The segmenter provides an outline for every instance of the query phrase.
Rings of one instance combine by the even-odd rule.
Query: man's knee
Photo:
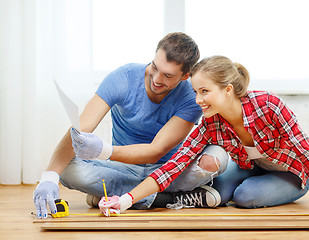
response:
[[[208,145],[203,152],[199,160],[199,164],[198,165],[203,169],[207,171],[212,172],[220,171],[220,173],[224,172],[227,166],[228,160],[229,160],[229,156],[227,152],[221,147],[217,145]]]
[[[72,161],[64,170],[60,176],[60,183],[69,188],[73,188],[73,186],[83,185],[87,179],[87,176],[89,173],[87,169],[88,168],[83,167],[81,163],[82,162],[78,162]]]

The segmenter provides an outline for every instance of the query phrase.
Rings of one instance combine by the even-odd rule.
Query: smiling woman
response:
[[[177,194],[182,195],[176,200],[178,206],[205,207],[225,206],[228,202],[233,201],[236,206],[244,208],[258,208],[281,205],[295,201],[307,193],[309,181],[309,138],[301,128],[294,114],[278,95],[267,91],[247,91],[249,80],[249,74],[245,67],[238,63],[232,62],[229,58],[222,56],[213,56],[204,59],[196,64],[191,71],[191,82],[196,95],[196,101],[203,110],[203,117],[201,123],[194,129],[171,159],[157,169],[135,188],[114,201],[108,202],[103,201],[99,208],[109,208],[123,212],[133,204],[146,197],[160,191],[165,191],[164,195],[176,196],[171,186],[182,178],[187,168],[191,168],[196,158],[201,163],[199,157],[204,154],[218,159],[220,163],[216,166],[217,171],[212,173],[205,169],[209,178],[205,176],[207,182],[191,189]],[[220,171],[220,167],[228,161],[227,167]],[[175,199],[166,199],[165,203],[173,203]],[[211,157],[203,160],[210,162]],[[126,201],[127,194],[132,196]],[[211,161],[213,166],[216,161]]]

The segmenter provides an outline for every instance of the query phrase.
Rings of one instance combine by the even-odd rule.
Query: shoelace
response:
[[[202,192],[194,192],[196,193],[191,193],[178,196],[176,196],[176,198],[177,202],[173,204],[167,204],[166,207],[170,209],[176,209],[176,210],[184,208],[193,208],[196,206],[203,206],[202,197]]]

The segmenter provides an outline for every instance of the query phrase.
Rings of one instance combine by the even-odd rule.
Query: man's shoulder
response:
[[[127,82],[127,84],[131,84],[135,82],[136,83],[140,82],[144,79],[146,67],[148,66],[148,64],[134,63],[129,63],[119,67],[115,72],[116,76],[118,76],[117,81]]]
[[[194,92],[191,84],[190,81],[186,80],[187,81],[182,81],[171,93],[172,96],[173,94],[173,97],[179,98],[180,96],[180,100],[182,100],[186,101],[188,99],[186,98],[193,99],[194,99],[195,102],[195,94]]]
[[[132,83],[141,78],[144,78],[144,75],[147,64],[132,63],[128,63],[119,67],[111,72],[103,79],[102,83],[105,83],[105,88],[107,84],[115,87],[116,82],[118,85],[120,84],[122,88],[126,86],[126,84]],[[134,81],[131,80],[134,79]]]
[[[144,71],[146,68],[148,64],[134,63],[128,63],[124,65],[123,65],[118,69],[122,69],[120,70],[127,72],[135,72]]]

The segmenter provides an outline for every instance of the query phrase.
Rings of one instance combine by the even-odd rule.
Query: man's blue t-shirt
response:
[[[96,94],[102,98],[111,108],[112,126],[112,144],[117,146],[145,143],[151,143],[158,132],[173,116],[177,116],[189,122],[197,123],[202,113],[200,108],[195,101],[195,94],[189,81],[183,81],[174,89],[158,104],[152,102],[148,97],[146,92],[144,79],[145,77],[146,64],[136,64],[132,63],[123,66],[110,73],[102,82],[97,90]],[[170,159],[180,146],[180,144],[173,149],[159,160],[158,163],[163,163]]]

